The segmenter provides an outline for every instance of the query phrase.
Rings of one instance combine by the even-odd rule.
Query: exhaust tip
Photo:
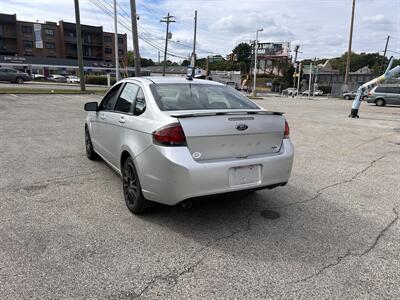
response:
[[[181,207],[185,210],[189,210],[193,205],[192,201],[188,200],[184,200],[186,201],[181,202]]]

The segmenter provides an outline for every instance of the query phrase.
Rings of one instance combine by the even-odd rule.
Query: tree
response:
[[[190,65],[190,61],[186,59],[182,61],[181,66],[185,66],[186,67]]]
[[[252,54],[252,47],[250,44],[246,43],[240,43],[231,51],[236,55],[238,63],[239,62],[250,63]]]
[[[141,66],[143,67],[154,66],[155,64],[153,60],[152,59],[148,59],[141,57]],[[133,67],[134,67],[134,52],[132,51],[128,51],[128,66]]]
[[[246,73],[250,71],[251,63],[252,51],[252,47],[250,44],[246,43],[240,43],[231,51],[236,55],[237,61],[237,62],[242,63],[240,70],[243,72],[241,73]]]

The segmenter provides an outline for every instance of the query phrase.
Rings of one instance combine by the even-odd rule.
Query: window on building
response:
[[[0,35],[4,35],[4,26],[2,25],[0,25]]]
[[[105,48],[105,54],[112,54],[112,48]]]
[[[119,44],[123,44],[123,40],[124,41],[122,37],[118,37],[118,42]]]
[[[119,49],[118,52],[119,55],[124,55],[124,53],[123,49]]]
[[[22,32],[25,33],[32,33],[33,29],[32,31],[32,26],[22,26]]]
[[[45,34],[46,36],[50,36],[53,37],[54,35],[54,29],[50,29],[46,28],[45,30]]]
[[[45,45],[47,49],[55,49],[56,48],[55,43],[50,42],[46,42],[46,44]]]
[[[26,48],[33,48],[33,41],[29,41],[25,40],[23,42],[23,47]]]
[[[112,37],[110,36],[104,36],[103,40],[104,40],[105,43],[111,43],[112,41]]]

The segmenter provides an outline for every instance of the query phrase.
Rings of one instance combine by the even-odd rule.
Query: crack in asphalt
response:
[[[394,215],[395,213],[395,218],[393,218],[391,222],[382,230],[380,232],[375,239],[371,246],[358,255],[360,257],[361,257],[370,253],[377,245],[379,241],[390,228],[398,221],[399,217],[398,210],[397,212],[396,208],[392,208]]]
[[[147,282],[144,288],[138,293],[133,292],[125,293],[125,295],[132,299],[141,297],[155,285],[159,281],[164,281],[168,283],[176,285],[180,277],[189,273],[193,273],[198,265],[202,263],[207,256],[205,255],[194,262],[188,264],[184,269],[179,272],[175,270],[165,275],[157,275]],[[380,239],[389,228],[394,225],[398,218],[397,210],[393,209],[396,214],[396,218],[389,223],[389,225],[384,228],[376,238],[372,246],[362,253],[358,255],[352,253],[350,249],[344,254],[337,257],[335,262],[330,263],[319,270],[315,273],[306,277],[289,283],[295,283],[304,282],[323,273],[328,269],[333,267],[339,264],[350,255],[355,255],[360,257],[370,252],[378,243]],[[318,190],[316,195],[305,200],[278,207],[271,207],[274,208],[283,208],[311,201],[316,199],[327,189],[354,181],[361,175],[365,173],[369,169],[374,166],[376,162],[386,157],[383,155],[370,162],[368,166],[356,173],[349,179],[344,180],[324,187]],[[204,251],[219,242],[219,241],[229,239],[238,234],[244,232],[251,230],[251,217],[256,210],[257,209],[252,209],[245,217],[246,226],[244,228],[236,230],[227,235],[224,235],[210,241],[204,246],[194,252],[190,259],[191,260]]]
[[[271,209],[279,209],[305,203],[315,200],[320,197],[325,190],[338,186],[343,184],[352,182],[357,179],[360,175],[364,174],[367,170],[374,166],[376,162],[386,157],[387,156],[383,155],[375,159],[369,163],[369,165],[360,171],[355,173],[350,179],[348,179],[328,185],[319,189],[316,194],[312,197],[307,199],[295,202],[290,203],[280,206],[271,207]]]
[[[341,255],[336,258],[336,261],[328,264],[323,267],[316,272],[310,275],[300,279],[293,281],[287,283],[289,284],[295,284],[305,282],[312,278],[317,277],[324,272],[329,269],[338,265],[349,256],[358,257],[356,258],[361,258],[365,255],[369,254],[378,244],[380,240],[391,227],[398,221],[399,217],[398,211],[393,207],[393,212],[395,216],[379,233],[375,238],[373,243],[366,249],[360,253],[355,253],[349,248],[344,255]]]
[[[168,283],[176,285],[180,277],[189,273],[193,273],[198,265],[200,265],[207,256],[205,255],[199,259],[194,262],[188,264],[184,269],[179,272],[173,271],[165,275],[157,275],[147,282],[146,286],[138,293],[125,293],[132,299],[141,297],[157,283],[157,281],[165,281]],[[203,252],[212,246],[216,244],[222,240],[226,240],[231,238],[240,233],[250,231],[251,229],[251,217],[257,209],[252,209],[245,217],[245,227],[234,231],[226,235],[221,236],[210,241],[206,245],[195,251],[189,260],[194,259],[199,253]]]

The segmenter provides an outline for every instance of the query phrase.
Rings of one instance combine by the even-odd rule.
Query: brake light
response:
[[[154,144],[160,145],[163,146],[186,146],[186,138],[183,129],[179,123],[174,123],[161,128],[153,132],[153,140]]]
[[[285,119],[285,125],[284,136],[283,138],[285,139],[289,138],[290,130],[289,126],[287,121]]]
[[[372,96],[372,92],[368,92],[368,96]]]

